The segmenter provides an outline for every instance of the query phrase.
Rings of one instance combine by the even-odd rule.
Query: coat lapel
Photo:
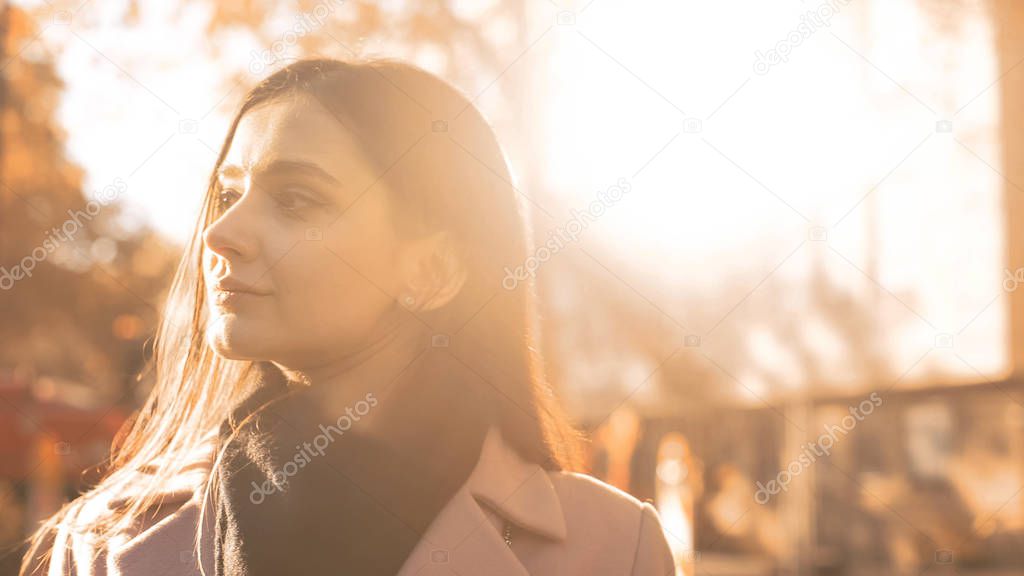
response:
[[[529,576],[527,571],[508,547],[465,485],[441,512],[421,539],[400,571],[398,576],[427,576],[485,574],[496,576]]]
[[[537,464],[526,461],[509,445],[503,441],[500,430],[493,426],[486,436],[479,461],[466,483],[472,495],[495,510],[505,519],[509,520],[518,528],[526,529],[552,540],[561,541],[566,537],[565,521],[560,501],[546,470]]]
[[[557,541],[565,539],[565,522],[557,494],[545,470],[537,464],[523,460],[513,448],[504,442],[497,427],[492,427],[487,434],[478,463],[465,483],[440,513],[416,546],[398,576],[411,576],[487,574],[497,576],[528,576],[528,572],[505,542],[499,529],[492,523],[484,509],[485,505],[495,511],[502,520],[512,522],[517,530],[528,530],[543,537]]]

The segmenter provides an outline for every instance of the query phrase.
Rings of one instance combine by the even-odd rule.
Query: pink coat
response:
[[[418,543],[399,572],[400,576],[462,575],[527,576],[531,574],[572,575],[634,575],[673,576],[677,572],[655,508],[615,488],[584,474],[547,471],[537,465],[523,460],[502,438],[498,428],[490,429],[477,465],[465,484],[445,506]],[[192,552],[202,486],[211,462],[209,450],[195,456],[195,463],[164,491],[163,505],[175,511],[152,522],[140,521],[134,530],[91,557],[97,548],[81,535],[71,534],[66,521],[54,540],[55,551],[49,575],[200,575],[199,563]],[[213,576],[212,518],[207,517],[201,560],[207,574]],[[104,498],[82,513],[96,514],[124,495]],[[505,520],[512,521],[511,549],[505,542],[501,533]],[[69,544],[67,555],[56,553]]]

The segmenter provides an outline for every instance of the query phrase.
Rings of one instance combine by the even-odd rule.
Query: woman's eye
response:
[[[218,192],[216,199],[216,207],[219,212],[223,212],[229,209],[235,198],[237,196],[237,192],[232,189],[223,189]]]
[[[288,212],[299,212],[319,204],[317,201],[304,194],[297,191],[300,189],[285,189],[275,195],[275,200],[282,209]]]

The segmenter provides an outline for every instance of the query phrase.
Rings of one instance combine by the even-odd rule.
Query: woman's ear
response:
[[[399,258],[401,278],[404,286],[399,295],[399,302],[407,308],[417,311],[425,311],[437,309],[447,304],[459,293],[467,278],[466,264],[451,235],[445,231],[439,231],[405,243]]]

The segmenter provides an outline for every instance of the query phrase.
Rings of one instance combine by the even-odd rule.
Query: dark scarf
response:
[[[216,576],[317,574],[392,575],[398,572],[433,519],[465,481],[477,462],[487,427],[493,419],[487,385],[468,376],[445,350],[429,348],[399,379],[375,392],[372,399],[340,407],[328,387],[295,387],[272,363],[259,363],[261,378],[258,386],[221,427],[220,440],[226,448],[218,470],[220,477],[216,510],[215,557]],[[368,411],[374,420],[372,434],[356,420]],[[352,427],[343,432],[336,426],[348,407]],[[318,435],[321,451],[314,445]]]

